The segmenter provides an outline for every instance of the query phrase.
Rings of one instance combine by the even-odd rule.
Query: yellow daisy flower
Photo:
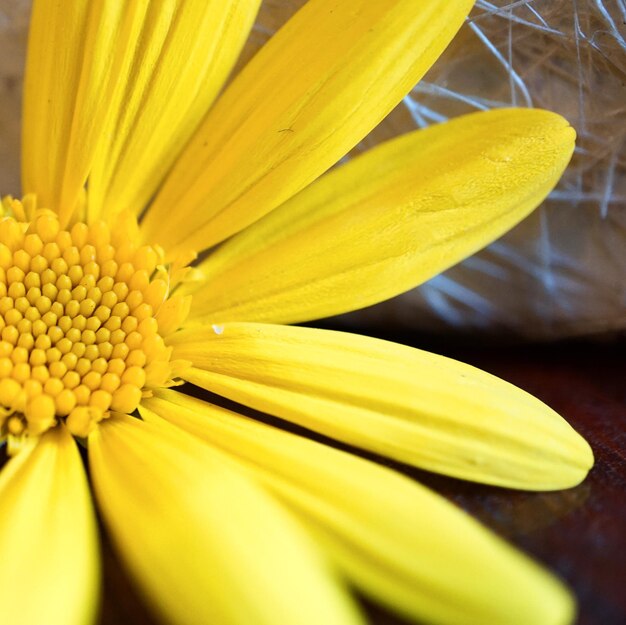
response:
[[[149,604],[168,622],[221,625],[353,625],[364,620],[347,587],[353,587],[412,620],[453,625],[562,625],[572,620],[573,600],[561,583],[433,492],[375,463],[250,418],[173,388],[183,382],[338,441],[415,466],[470,480],[516,488],[557,490],[581,482],[593,462],[589,446],[560,417],[536,399],[497,378],[452,360],[403,346],[348,334],[280,324],[306,321],[366,306],[411,288],[485,245],[522,219],[552,189],[572,154],[575,133],[559,116],[539,110],[506,110],[472,115],[396,139],[325,174],[396,105],[442,52],[471,8],[470,0],[309,0],[217,98],[251,28],[260,0],[71,0],[34,1],[25,85],[22,201],[5,197],[0,222],[0,424],[10,457],[0,475],[0,593],[4,623],[70,625],[93,622],[99,587],[97,536],[83,454],[106,525]]]

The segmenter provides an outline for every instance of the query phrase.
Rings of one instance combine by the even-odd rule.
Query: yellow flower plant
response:
[[[187,394],[183,382],[358,448],[443,474],[511,488],[546,490],[571,487],[583,480],[593,461],[589,446],[565,421],[541,402],[502,380],[445,357],[358,335],[287,326],[367,306],[414,287],[499,237],[537,206],[557,182],[573,151],[574,133],[565,120],[547,111],[513,109],[474,114],[398,138],[325,173],[389,113],[443,51],[471,9],[471,0],[309,0],[227,87],[223,88],[255,19],[260,0],[34,0],[24,93],[23,200],[4,197],[0,222],[0,427],[10,458],[0,474],[0,589],[3,622],[22,625],[80,625],[94,622],[99,594],[98,545],[89,482],[110,534],[145,598],[167,623],[222,625],[355,625],[364,619],[349,590],[353,588],[414,621],[453,625],[564,625],[573,619],[574,601],[561,583],[438,495],[387,468]]]

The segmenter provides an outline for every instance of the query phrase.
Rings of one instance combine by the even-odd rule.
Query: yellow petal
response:
[[[169,0],[149,4],[141,33],[132,49],[132,61],[124,75],[119,76],[118,97],[114,103],[106,133],[113,140],[103,144],[97,154],[89,185],[91,210],[94,216],[102,210],[110,212],[128,209],[136,214],[140,213],[215,98],[232,68],[253,24],[260,0]]]
[[[570,158],[576,134],[563,118],[547,111],[513,109],[474,114],[410,134],[384,144],[320,179],[262,220],[224,244],[199,267],[207,279],[194,298],[192,317],[215,321],[254,321],[290,323],[319,318],[371,305],[405,291],[430,278],[488,244],[516,224],[543,200],[557,181]]]
[[[268,426],[172,391],[158,391],[156,396],[147,400],[141,409],[148,420],[157,415],[230,453],[258,479],[299,512],[343,571],[358,588],[392,609],[423,622],[453,625],[564,625],[572,620],[573,599],[560,583],[453,506],[427,489],[389,470],[346,453]]]
[[[153,3],[146,0],[125,3],[106,0],[69,2],[62,6],[52,0],[36,1],[31,22],[25,92],[23,154],[23,184],[25,192],[38,193],[40,205],[57,210],[63,222],[68,222],[80,199],[87,177],[93,171],[89,186],[90,217],[95,218],[104,207],[116,211],[127,209],[139,213],[212,102],[234,64],[256,14],[260,0],[239,0],[227,3],[216,0],[169,0]]]
[[[126,3],[81,0],[65,3],[62,8],[55,0],[38,0],[33,7],[29,37],[28,60],[25,79],[22,163],[24,193],[37,193],[39,205],[57,211],[65,224],[77,207],[101,135],[103,122],[114,94],[118,74],[124,71],[127,61],[125,50],[137,35],[145,9],[146,1]]]
[[[65,429],[58,427],[42,436],[39,442],[24,449],[5,466],[0,474],[0,550],[3,556],[0,571],[0,603],[2,607],[2,622],[26,625],[84,625],[93,621],[96,611],[99,580],[97,536],[88,487],[80,456],[74,442]]]
[[[351,625],[361,622],[348,595],[334,579],[298,523],[281,507],[249,481],[220,461],[220,456],[208,446],[168,425],[152,425],[133,418],[117,415],[102,424],[89,440],[90,464],[99,502],[109,527],[131,571],[139,581],[146,597],[168,620],[180,624],[210,623],[217,625],[275,625],[281,623]]]
[[[208,329],[181,331],[168,340],[174,347],[173,357],[191,361],[194,367],[184,372],[183,378],[212,392],[346,442],[419,467],[465,479],[521,489],[550,490],[574,486],[584,479],[594,460],[588,444],[562,418],[539,400],[506,382],[463,363],[398,344],[345,333],[304,328],[258,324],[234,323]]]
[[[73,111],[81,76],[81,58],[88,21],[89,7],[87,0],[78,0],[67,5],[64,11],[58,11],[58,3],[51,0],[38,0],[34,4],[31,16],[26,71],[25,69],[22,150],[22,184],[24,193],[38,193],[40,205],[58,210],[59,206],[66,155],[71,132]]]
[[[181,156],[142,224],[145,240],[157,241],[174,254],[175,248],[204,249],[252,223],[306,186],[341,158],[391,111],[438,57],[459,28],[474,1],[417,0],[310,0],[250,62],[219,100]]]

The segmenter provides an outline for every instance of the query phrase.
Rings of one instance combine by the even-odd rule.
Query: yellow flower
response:
[[[562,625],[572,620],[573,599],[558,581],[437,495],[384,467],[199,399],[169,387],[184,382],[320,434],[412,465],[488,484],[539,490],[571,487],[584,478],[593,461],[588,445],[558,415],[534,398],[499,379],[452,360],[410,348],[343,333],[277,325],[314,319],[372,304],[419,284],[493,240],[529,213],[555,185],[573,150],[574,133],[563,119],[542,110],[508,110],[472,115],[391,141],[325,175],[327,171],[388,113],[442,52],[472,6],[470,0],[310,0],[217,98],[253,23],[260,0],[71,0],[34,1],[25,88],[22,201],[4,198],[0,223],[0,423],[11,457],[0,475],[0,593],[4,623],[70,625],[93,622],[98,596],[98,547],[88,484],[76,439],[86,447],[91,479],[106,524],[146,599],[168,622],[221,625],[349,625],[364,622],[347,588],[348,584],[411,619],[453,625]],[[192,267],[194,257],[222,242]]]

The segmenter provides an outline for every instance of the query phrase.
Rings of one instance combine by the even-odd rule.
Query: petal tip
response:
[[[563,152],[570,157],[575,147],[575,143],[577,134],[574,128],[566,118],[555,112],[543,109],[530,109],[536,113],[541,123],[537,126],[547,138],[552,139],[555,145],[560,144],[563,148]]]
[[[584,438],[576,433],[575,438],[570,441],[576,445],[571,445],[569,452],[566,457],[562,458],[560,464],[560,470],[555,467],[552,477],[551,484],[544,490],[561,490],[573,488],[579,486],[587,477],[594,464],[594,455],[592,449]]]
[[[592,468],[593,468],[595,460],[593,451],[590,445],[583,437],[576,433],[578,446],[575,456],[572,458],[574,470],[571,475],[571,482],[564,487],[573,487],[577,486],[584,481]]]

